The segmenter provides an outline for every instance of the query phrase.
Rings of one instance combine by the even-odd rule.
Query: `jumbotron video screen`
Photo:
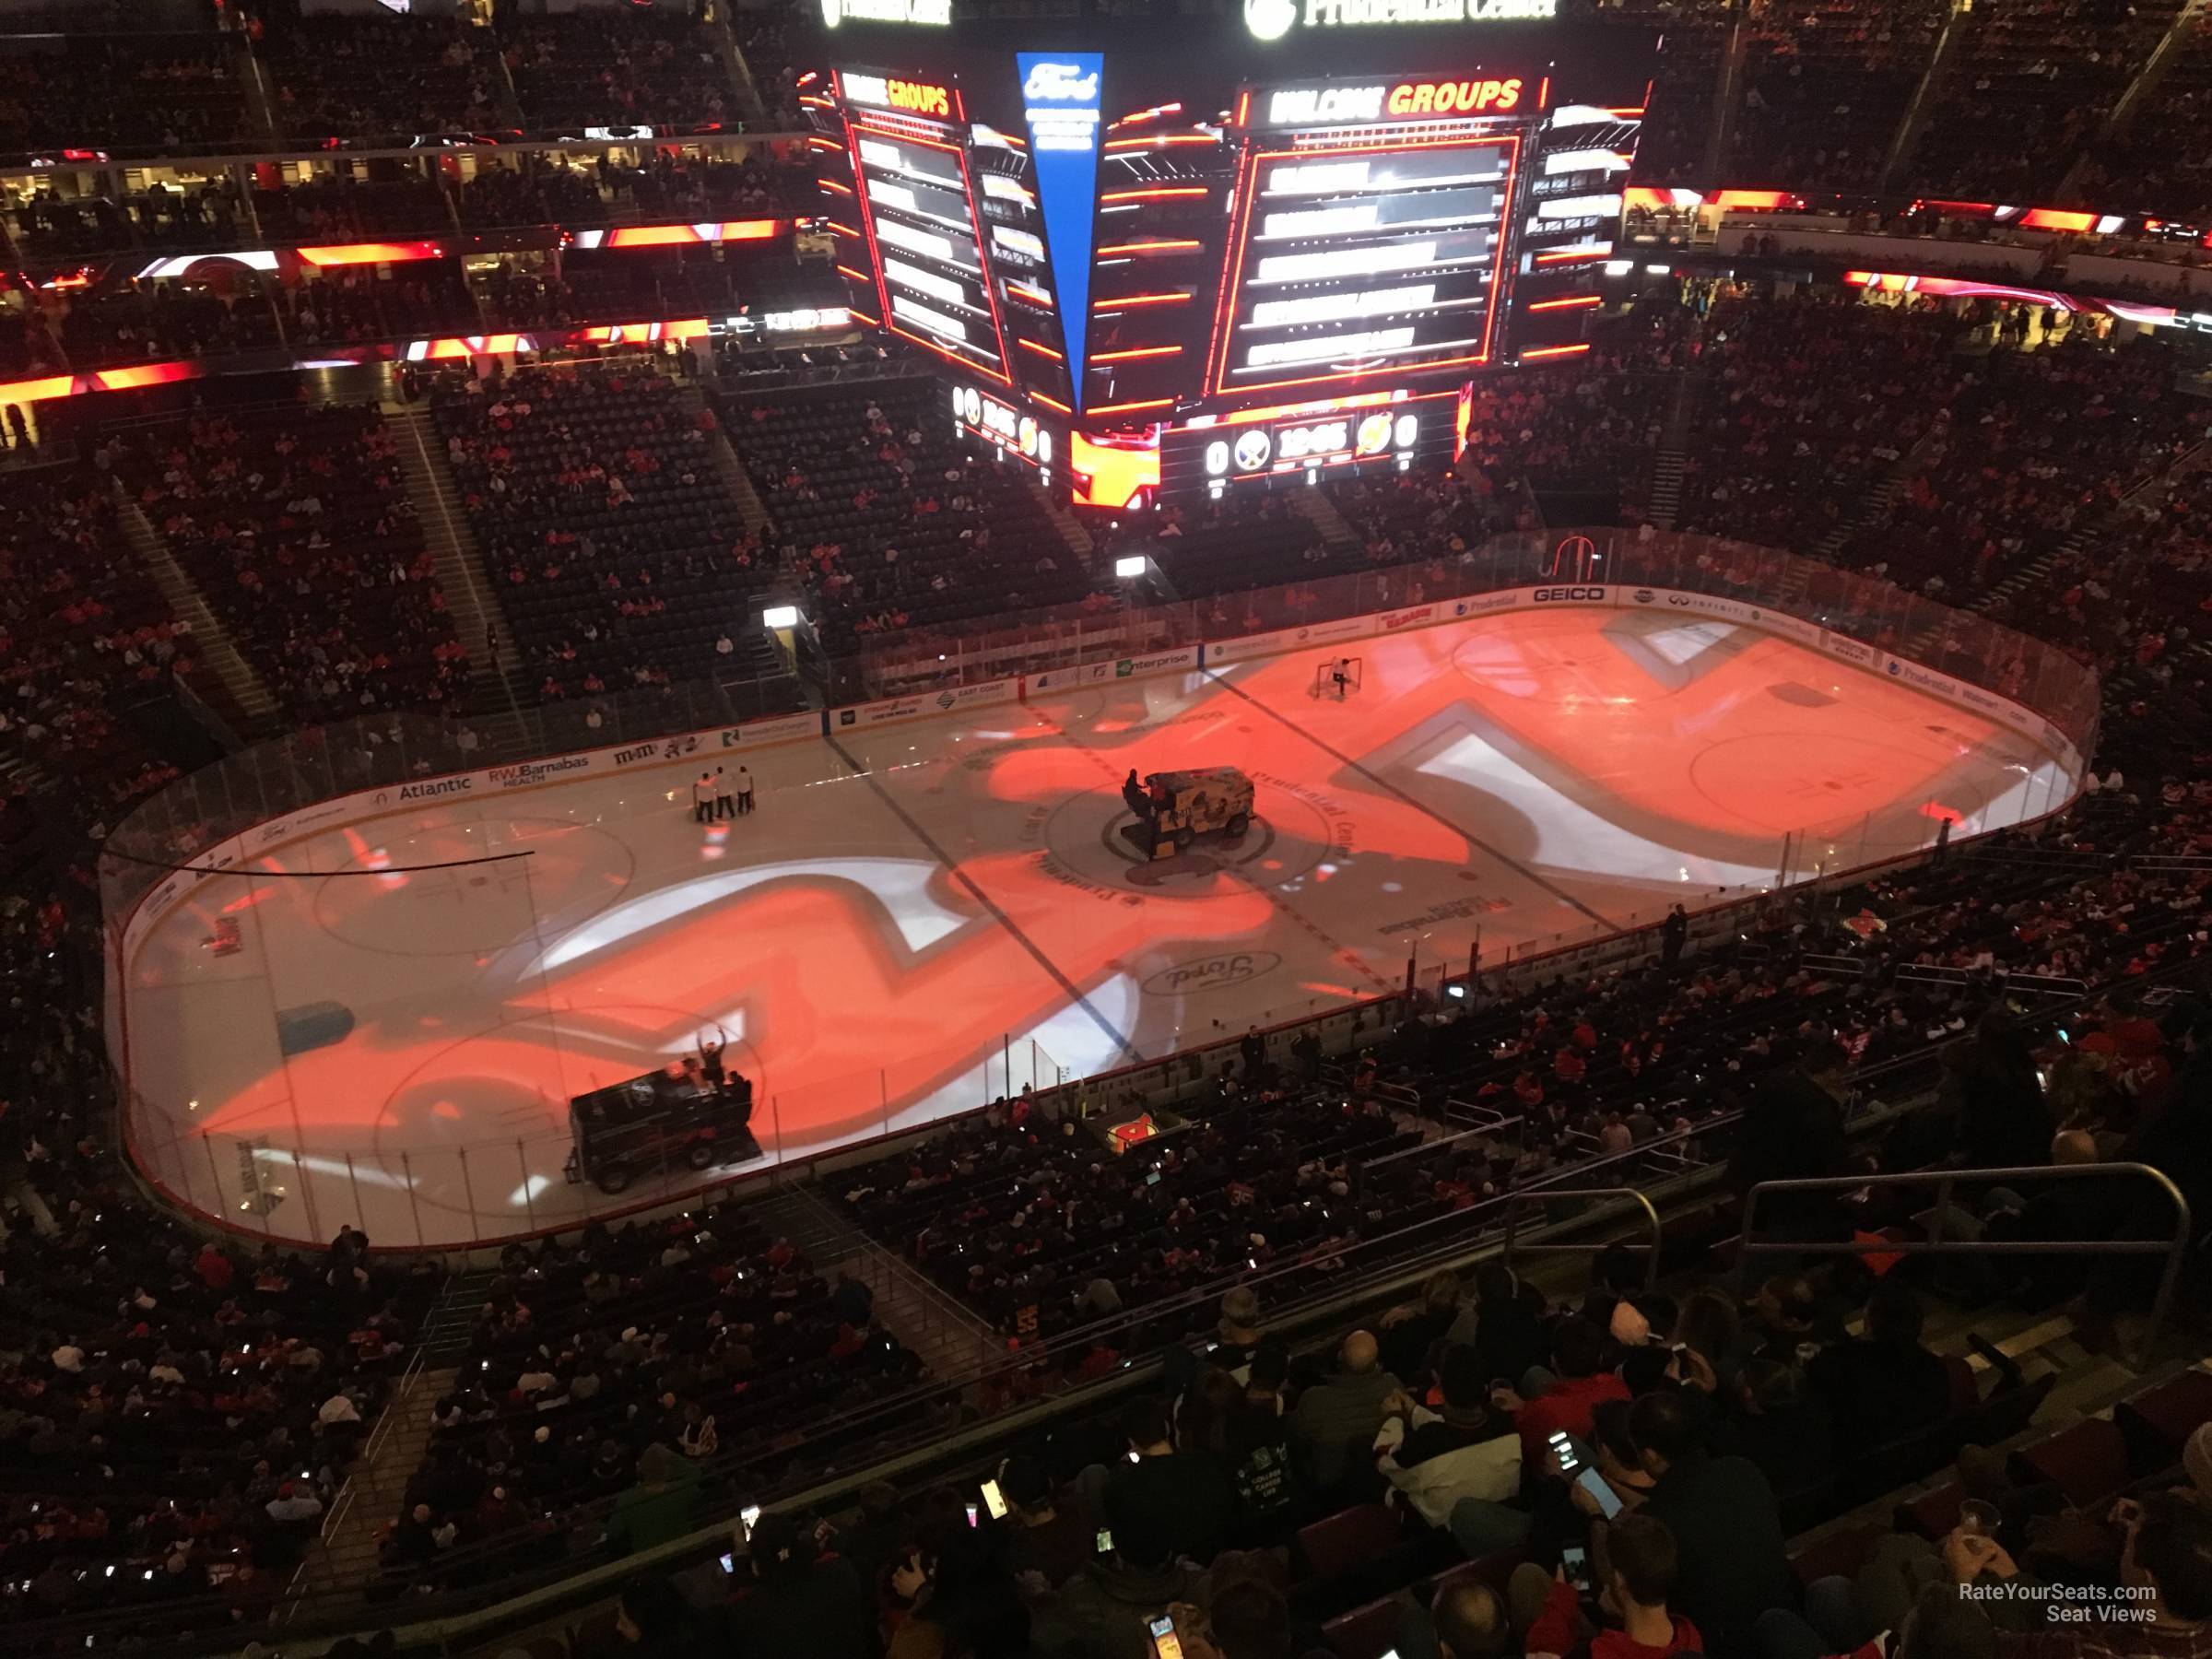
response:
[[[1143,50],[1023,41],[1035,23],[961,30],[846,27],[825,41],[833,60],[806,80],[825,211],[857,314],[942,360],[953,418],[1068,488],[1076,504],[1120,511],[1253,484],[1453,453],[1465,392],[1473,377],[1581,352],[1601,269],[1611,259],[1653,59],[1653,41],[1583,41],[1561,25],[1468,22],[1440,29],[1326,28],[1327,7],[1271,19],[1294,38],[1263,42],[1204,18],[1177,51],[1181,19],[1154,20]]]

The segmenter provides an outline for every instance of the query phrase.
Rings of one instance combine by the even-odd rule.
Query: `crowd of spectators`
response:
[[[334,135],[407,138],[424,135],[485,132],[513,127],[488,35],[465,22],[382,15],[295,18],[269,31],[260,51],[275,87],[273,116],[281,137],[315,142]]]
[[[102,932],[82,865],[58,862],[0,905],[0,959],[15,1004],[0,1041],[0,1184],[12,1208],[1,1231],[0,1460],[8,1471],[0,1507],[0,1621],[10,1625],[72,1616],[181,1633],[256,1627],[273,1612],[400,1371],[441,1270],[381,1267],[364,1253],[367,1239],[347,1229],[320,1257],[245,1240],[211,1241],[149,1206],[113,1150],[112,1084],[98,1019]]]
[[[272,300],[275,282],[258,273],[230,265],[210,265],[176,278],[130,278],[68,294],[53,304],[59,341],[73,368],[229,354],[277,345],[280,337]]]
[[[115,823],[128,806],[175,776],[177,771],[148,747],[127,715],[133,700],[163,691],[171,676],[189,673],[192,664],[189,636],[135,564],[104,478],[84,466],[65,465],[9,481],[0,510],[0,754],[17,768],[37,768],[68,787],[68,798],[59,804],[71,829]],[[41,828],[29,802],[12,790],[0,821],[0,840],[12,847]]]
[[[1431,1275],[1417,1299],[1310,1353],[1268,1332],[1256,1298],[1232,1290],[1206,1339],[1165,1349],[1162,1390],[1011,1442],[967,1485],[872,1493],[835,1526],[803,1512],[772,1513],[735,1533],[727,1565],[683,1583],[641,1574],[623,1587],[618,1628],[665,1653],[779,1653],[799,1629],[822,1659],[972,1654],[978,1659],[1144,1659],[1164,1628],[1192,1659],[1401,1659],[1710,1654],[1721,1659],[2187,1659],[2212,1632],[2212,1390],[2194,1373],[2124,1407],[2133,1436],[2104,1421],[2029,1440],[2009,1460],[1985,1449],[2023,1426],[2050,1388],[1984,1344],[1983,1371],[1929,1345],[1924,1296],[1908,1269],[1784,1270],[1735,1282],[1693,1272],[1652,1288],[1628,1252],[1606,1252],[1583,1291],[1554,1300],[1493,1262],[1469,1285],[1451,1271]],[[1791,1527],[1897,1483],[1897,1470],[1942,1477],[1887,1524],[1855,1528],[1792,1556]],[[2098,1599],[2139,1607],[2124,1630],[2048,1616],[2053,1602]],[[1778,1098],[1770,1109],[1794,1122],[1821,1107]]]
[[[99,34],[88,36],[20,36],[0,58],[0,153],[109,148],[182,155],[222,149],[251,136],[245,94],[231,67],[226,41],[213,34]]]
[[[1896,6],[1856,0],[1821,0],[1802,9],[1769,7],[1749,18],[1743,100],[1733,119],[1724,172],[1731,183],[1788,189],[1866,190],[1877,183],[1889,147],[1921,80],[1947,7],[1927,2]]]
[[[970,458],[943,406],[938,381],[903,378],[851,389],[826,387],[789,394],[722,400],[735,447],[770,517],[769,543],[806,582],[807,617],[822,649],[833,656],[850,653],[873,636],[999,617],[1023,608],[1088,601],[1096,595],[1094,573],[1048,521],[1018,462]]]
[[[715,417],[681,395],[673,381],[646,368],[624,366],[601,372],[585,367],[526,371],[486,381],[457,372],[430,389],[433,412],[485,564],[539,696],[550,700],[690,679],[753,678],[778,672],[773,651],[759,629],[732,619],[756,618],[775,571],[772,556],[751,535],[718,470]]]
[[[2212,112],[2212,18],[2194,13],[2182,19],[2183,33],[2159,76],[2154,90],[2118,135],[2091,150],[2069,205],[2093,204],[2104,211],[2149,211],[2196,225],[2212,216],[2212,155],[2200,146],[2172,143],[2171,133],[2192,131]]]
[[[1726,0],[1629,0],[1623,5],[1593,9],[1659,33],[1664,43],[1639,138],[1632,178],[1636,182],[1663,185],[1701,181],[1709,141],[1714,128],[1714,94],[1725,55],[1733,13]]]
[[[442,238],[453,231],[453,214],[442,190],[408,164],[381,161],[254,190],[253,206],[264,237],[271,246],[340,243],[394,236]]]
[[[1954,603],[1978,595],[2014,571],[2104,524],[2125,495],[2205,436],[2212,414],[2172,391],[2181,364],[2174,347],[2160,340],[2140,340],[2120,349],[2071,335],[2054,348],[1993,352],[1945,394],[1947,424],[1936,444],[1911,472],[1893,508],[1860,528],[1839,556],[1845,563],[1877,569],[1893,582]]]
[[[754,1490],[823,1455],[811,1436],[828,1431],[843,1459],[865,1443],[856,1422],[874,1403],[909,1393],[923,1367],[875,1318],[871,1290],[841,1274],[832,1284],[790,1241],[770,1236],[745,1206],[731,1205],[615,1230],[593,1225],[574,1241],[509,1247],[480,1310],[453,1388],[431,1407],[432,1438],[382,1548],[385,1583],[392,1588],[450,1584],[471,1574],[493,1575],[568,1539],[578,1504],[615,1498],[606,1542],[618,1552],[639,1551],[684,1534],[709,1500],[728,1501],[733,1465]],[[865,1436],[912,1422],[918,1407],[869,1418]]]
[[[793,132],[805,130],[806,124],[798,100],[797,74],[793,56],[791,18],[771,8],[747,8],[732,14],[731,29],[771,131]]]
[[[559,223],[565,227],[597,225],[618,216],[653,223],[810,213],[819,203],[806,160],[783,158],[771,145],[713,147],[694,158],[657,147],[642,165],[626,163],[606,153],[588,159],[548,158],[533,151],[498,165],[481,164],[460,190],[456,206],[464,223],[473,226]]]
[[[260,406],[198,414],[184,420],[117,431],[96,453],[119,477],[253,661],[266,686],[294,719],[307,724],[382,709],[450,704],[468,683],[468,651],[456,638],[418,524],[391,429],[374,408]]]
[[[1783,300],[1724,297],[1705,318],[1699,364],[1706,384],[1696,442],[1688,451],[1678,527],[1813,553],[1851,523],[1870,487],[1902,458],[1947,409],[1967,370],[1954,355],[1967,330],[1964,320],[1947,308],[1865,305],[1853,294],[1806,290]]]
[[[7,200],[6,236],[20,255],[42,258],[70,258],[113,252],[139,244],[165,248],[237,248],[245,239],[239,191],[228,173],[220,172],[184,183],[152,182],[140,192],[113,196],[97,189],[85,194],[64,194],[44,181]]]
[[[480,166],[458,189],[457,210],[463,223],[472,227],[551,223],[589,225],[600,222],[607,216],[600,187],[609,167],[606,162],[577,164],[528,151],[511,165]]]
[[[679,126],[717,124],[735,118],[735,100],[719,60],[703,34],[684,17],[608,9],[519,20],[501,30],[501,45],[527,130],[581,133],[586,126]]]
[[[483,322],[459,260],[448,258],[396,264],[388,267],[344,266],[283,287],[276,297],[285,312],[285,337],[294,345],[360,343],[431,333],[476,334]]]
[[[1910,192],[1983,200],[2035,202],[2049,200],[2085,147],[2098,137],[2113,106],[2166,34],[2182,7],[2169,0],[2007,0],[1971,13],[1970,29],[1934,93],[1932,113],[1894,182]]]

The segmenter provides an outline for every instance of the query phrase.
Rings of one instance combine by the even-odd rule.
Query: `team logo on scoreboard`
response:
[[[1300,10],[1298,0],[1244,0],[1244,17],[1248,30],[1254,38],[1263,41],[1276,41],[1286,35],[1298,20]],[[834,4],[834,0],[825,0],[829,4]]]
[[[1239,436],[1234,444],[1234,460],[1239,472],[1256,471],[1267,463],[1272,446],[1269,435],[1264,430],[1254,429],[1247,430]]]

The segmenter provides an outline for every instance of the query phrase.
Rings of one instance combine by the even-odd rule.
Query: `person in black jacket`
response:
[[[1529,1370],[1550,1363],[1552,1341],[1544,1323],[1545,1303],[1541,1292],[1524,1285],[1500,1262],[1493,1260],[1478,1267],[1476,1279],[1477,1301],[1472,1342],[1488,1377],[1517,1388]],[[1453,1332],[1453,1341],[1465,1340],[1465,1316]]]
[[[1766,1181],[1830,1178],[1850,1172],[1851,1157],[1843,1130],[1842,1107],[1848,1093],[1848,1057],[1840,1046],[1825,1041],[1810,1047],[1794,1068],[1761,1084],[1744,1116],[1728,1174],[1729,1186],[1739,1196]],[[1762,1236],[1809,1241],[1841,1238],[1845,1229],[1838,1193],[1797,1193],[1782,1201],[1763,1202],[1758,1218]]]
[[[2030,1048],[2017,1021],[2000,1007],[1985,1013],[1974,1030],[1967,1060],[1956,1077],[1960,1106],[1959,1134],[1969,1167],[1983,1169],[2043,1165],[2050,1160],[2053,1124]]]
[[[1696,1419],[1686,1402],[1675,1392],[1654,1392],[1637,1400],[1630,1408],[1630,1428],[1644,1468],[1655,1478],[1641,1512],[1665,1524],[1677,1545],[1677,1577],[1670,1606],[1694,1621],[1715,1655],[1738,1655],[1747,1650],[1759,1618],[1769,1609],[1794,1606],[1795,1583],[1773,1493],[1759,1468],[1742,1456],[1711,1456],[1700,1443]],[[1591,1503],[1577,1488],[1577,1508]]]
[[[853,1566],[840,1556],[821,1554],[801,1520],[785,1512],[764,1514],[752,1530],[747,1553],[734,1559],[733,1595],[725,1614],[725,1653],[732,1659],[783,1659],[800,1652],[824,1659],[871,1659],[876,1648],[872,1594]]]
[[[1866,1302],[1864,1336],[1827,1347],[1806,1367],[1808,1380],[1834,1411],[1837,1443],[1856,1452],[1884,1444],[1940,1421],[1951,1408],[1951,1382],[1941,1359],[1920,1344],[1923,1318],[1918,1300],[1908,1287],[1887,1278],[1877,1283]]]
[[[1715,1435],[1717,1452],[1747,1458],[1757,1465],[1783,1501],[1818,1488],[1836,1473],[1833,1420],[1828,1401],[1810,1388],[1802,1371],[1771,1356],[1756,1353],[1746,1359],[1727,1384],[1727,1407]]]

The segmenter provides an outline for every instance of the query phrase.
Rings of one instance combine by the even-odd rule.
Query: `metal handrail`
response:
[[[1517,1251],[1528,1254],[1575,1253],[1587,1253],[1591,1246],[1584,1242],[1560,1241],[1532,1244],[1517,1242],[1517,1211],[1523,1204],[1537,1199],[1549,1200],[1557,1198],[1629,1200],[1642,1210],[1649,1241],[1647,1245],[1624,1245],[1623,1248],[1646,1250],[1644,1289],[1655,1288],[1663,1242],[1663,1226],[1656,1208],[1643,1190],[1630,1185],[1584,1188],[1541,1188],[1510,1194],[1505,1198],[1505,1230],[1501,1246],[1501,1260],[1511,1269]]]
[[[1924,1171],[1868,1175],[1775,1180],[1755,1183],[1745,1195],[1739,1246],[1741,1254],[2050,1255],[2127,1256],[2162,1254],[2167,1259],[2141,1346],[2149,1353],[2170,1309],[2194,1231],[2192,1210],[2183,1192],[2160,1170],[2146,1163],[2124,1161],[2094,1164]],[[1960,1182],[1995,1185],[2026,1185],[2038,1182],[2108,1177],[2114,1175],[2141,1176],[2161,1189],[2175,1209],[2175,1232],[2166,1240],[2017,1241],[1959,1241],[1943,1239],[1943,1227],[1954,1188]],[[1936,1194],[1927,1240],[1900,1241],[1882,1240],[1812,1242],[1754,1238],[1759,1198],[1766,1194],[1853,1191],[1877,1188],[1935,1187]]]

